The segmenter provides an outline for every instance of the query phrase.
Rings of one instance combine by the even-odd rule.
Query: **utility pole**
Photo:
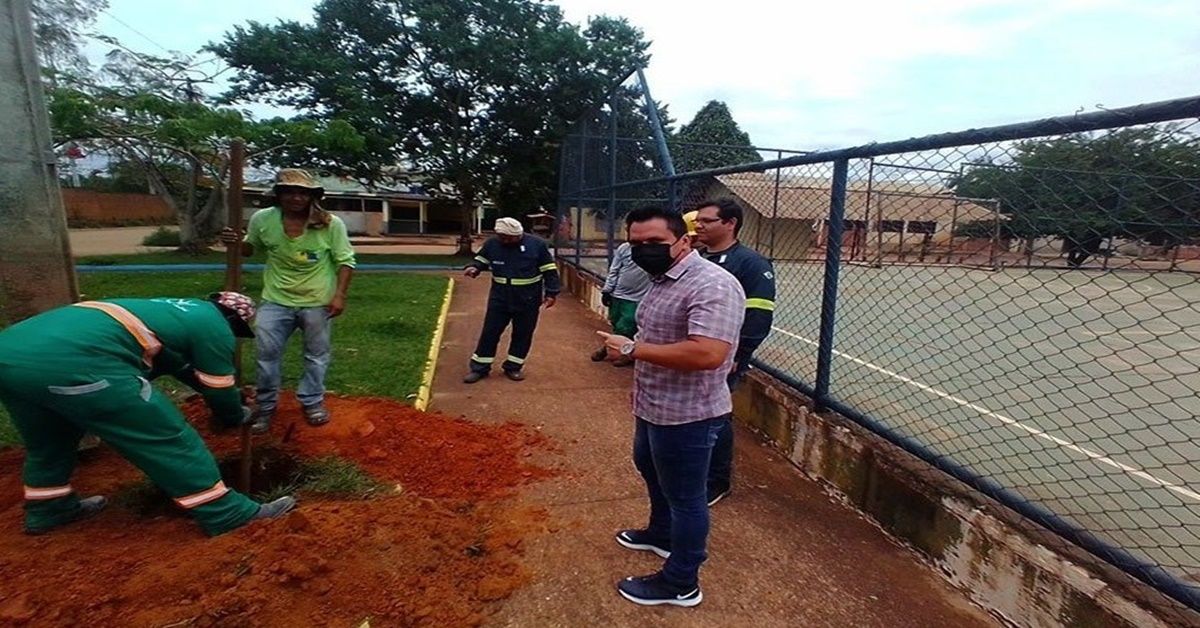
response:
[[[0,325],[13,323],[48,309],[78,301],[78,291],[48,119],[34,42],[30,0],[0,1]]]

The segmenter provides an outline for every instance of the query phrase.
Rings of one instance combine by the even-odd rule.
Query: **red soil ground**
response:
[[[390,399],[329,398],[333,422],[317,429],[306,425],[293,398],[283,404],[271,437],[255,437],[259,451],[272,446],[303,460],[334,454],[352,460],[395,492],[366,499],[335,499],[301,495],[299,508],[282,520],[255,523],[211,540],[187,517],[169,509],[138,510],[115,503],[97,517],[36,538],[22,534],[20,450],[0,450],[0,625],[241,626],[357,626],[369,619],[372,626],[468,626],[482,623],[494,605],[528,580],[520,562],[524,538],[551,530],[545,511],[520,507],[508,499],[524,484],[552,474],[528,462],[532,453],[548,443],[519,424],[481,425],[443,415],[424,413]],[[143,475],[108,448],[84,453],[73,483],[81,495],[112,494],[143,479]],[[185,404],[184,412],[205,437],[218,460],[236,454],[239,441],[236,432],[218,436],[207,435],[207,410],[196,400]]]

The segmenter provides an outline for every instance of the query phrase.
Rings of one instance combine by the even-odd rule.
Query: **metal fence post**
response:
[[[773,193],[772,211],[769,242],[770,242],[770,256],[773,260],[777,257],[776,244],[776,234],[777,224],[779,221],[778,217],[779,201],[782,173],[782,168],[777,168],[774,182]],[[782,158],[782,153],[781,151],[777,153],[777,158]]]
[[[814,412],[821,412],[825,410],[829,397],[839,275],[841,259],[842,240],[845,226],[844,221],[849,161],[845,159],[840,159],[834,162],[833,180],[831,189],[828,239],[826,249],[825,269],[817,361],[817,370],[815,387]]]
[[[876,161],[874,157],[869,160],[868,173],[868,178],[866,194],[864,223],[865,222],[864,232],[862,234],[862,250],[861,258],[866,263],[868,256],[867,250],[868,246],[867,242],[870,237],[871,211],[871,205],[874,199],[874,178]],[[877,229],[880,233],[880,240],[877,249],[882,250],[881,230]]]
[[[579,185],[576,196],[576,210],[574,214],[575,230],[575,258],[574,263],[577,268],[581,265],[582,249],[582,225],[584,218],[584,191],[587,187],[587,161],[588,139],[588,119],[584,117],[581,124],[579,169]]]
[[[1000,248],[1001,244],[1001,204],[998,199],[994,204],[992,239],[990,250],[991,252],[989,264],[994,271],[999,270],[1002,261],[1000,257],[1001,253]]]
[[[567,198],[568,183],[567,175],[570,159],[569,152],[571,144],[570,130],[560,144],[559,172],[557,192],[555,199],[554,220],[550,240],[553,247],[555,258],[559,257],[560,248],[566,244],[566,237],[562,228],[564,221],[569,215],[569,202]]]
[[[651,124],[653,136],[662,162],[663,171],[667,176],[676,174],[671,154],[664,134],[660,117],[657,110],[657,106],[650,93],[643,69],[639,68],[636,72],[644,99],[648,118]]]
[[[609,107],[610,111],[609,121],[610,183],[607,215],[606,270],[610,268],[613,260],[615,245],[615,228],[617,203],[616,198],[617,170],[618,102],[617,94],[619,89],[615,88],[610,93]]]

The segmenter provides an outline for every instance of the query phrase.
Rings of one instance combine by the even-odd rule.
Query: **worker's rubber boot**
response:
[[[291,511],[296,505],[295,497],[285,496],[268,503],[262,504],[257,512],[251,520],[277,518]]]
[[[275,415],[275,408],[259,408],[250,416],[251,434],[260,435],[269,433],[272,421]]]
[[[80,499],[79,504],[79,508],[76,512],[73,517],[58,524],[45,527],[33,528],[26,526],[24,532],[29,535],[41,535],[63,526],[85,519],[92,517],[102,511],[108,505],[108,500],[103,496],[91,496],[91,497]]]

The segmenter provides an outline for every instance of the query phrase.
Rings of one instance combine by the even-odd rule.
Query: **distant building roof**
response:
[[[932,184],[874,180],[868,187],[868,181],[849,181],[845,209],[846,220],[968,221],[992,218],[993,210],[970,201],[955,197],[952,190],[944,186]],[[746,206],[765,217],[808,220],[823,219],[828,216],[830,203],[830,178],[782,176],[778,181],[778,196],[776,200],[776,176],[772,173],[740,173],[719,176],[715,179]]]
[[[377,185],[369,187],[358,181],[349,177],[329,176],[317,176],[316,179],[324,189],[326,197],[367,197],[390,198],[427,201],[433,199],[422,186],[401,184],[393,185]],[[273,180],[247,181],[243,189],[250,192],[269,193],[273,186]]]

